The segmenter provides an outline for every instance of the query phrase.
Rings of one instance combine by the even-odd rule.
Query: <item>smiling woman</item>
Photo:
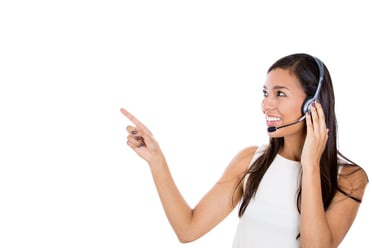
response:
[[[319,56],[331,72],[337,98],[336,110],[339,136],[337,148],[371,174],[369,147],[364,144],[372,139],[368,126],[371,94],[367,87],[370,80],[370,61],[372,57],[371,15],[368,1],[226,1],[204,0],[174,1],[170,0],[110,1],[69,0],[64,1],[19,0],[0,2],[0,247],[77,248],[161,247],[186,248],[178,240],[164,214],[146,162],[125,145],[127,133],[122,126],[133,125],[118,112],[120,106],[125,107],[150,128],[161,148],[178,189],[191,208],[193,219],[182,230],[173,224],[183,241],[195,239],[201,232],[203,223],[210,226],[219,221],[217,210],[230,208],[234,192],[234,210],[210,232],[187,246],[188,248],[231,247],[239,217],[239,211],[243,198],[239,196],[249,178],[244,176],[257,147],[268,145],[271,136],[288,133],[306,124],[305,120],[291,126],[279,128],[302,115],[299,111],[291,119],[285,109],[272,110],[269,126],[277,131],[269,132],[261,107],[263,83],[270,94],[270,84],[266,85],[265,76],[271,63],[288,54],[303,51]],[[372,219],[372,190],[367,187],[355,221],[339,248],[371,248],[370,223]],[[364,174],[360,171],[350,174],[357,166],[341,166],[338,181],[341,191],[342,203],[361,199],[357,190],[350,196],[348,186],[363,189]],[[289,154],[277,153],[278,160],[286,164],[269,189],[284,187],[280,192],[268,193],[278,197],[293,188],[293,167],[302,168]],[[155,165],[153,171],[160,190],[167,189],[166,173],[157,173],[156,169],[165,169]],[[259,186],[241,219],[253,213],[248,209],[264,188]],[[309,65],[313,66],[314,86],[317,79],[316,65],[309,57]],[[352,215],[340,207],[340,220]],[[297,207],[297,190],[288,204]],[[351,180],[359,174],[362,178],[360,187]],[[281,92],[278,101],[288,99],[288,92]],[[216,196],[224,199],[216,199],[213,208],[206,206]],[[225,165],[241,150],[229,167]],[[204,197],[217,180],[217,187]],[[327,212],[337,209],[332,202]],[[301,230],[299,241],[306,238]],[[243,159],[241,167],[234,164]],[[174,207],[176,214],[183,209]],[[266,174],[259,184],[264,185]],[[165,200],[172,195],[165,192]],[[240,230],[244,233],[244,221]],[[219,179],[226,169],[226,175]]]
[[[336,247],[341,243],[356,217],[369,178],[363,169],[340,153],[337,146],[337,124],[334,106],[335,104],[332,80],[327,68],[320,60],[307,54],[298,53],[282,57],[269,68],[264,88],[264,97],[261,108],[267,119],[269,143],[250,146],[242,149],[232,160],[219,180],[199,202],[194,208],[189,207],[174,181],[162,150],[150,131],[145,125],[125,109],[120,110],[134,125],[127,127],[128,136],[127,143],[148,164],[166,215],[180,242],[190,242],[200,238],[221,222],[239,205],[239,222],[232,247]]]

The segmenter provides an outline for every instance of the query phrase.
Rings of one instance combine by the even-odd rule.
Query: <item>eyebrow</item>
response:
[[[290,89],[284,86],[276,85],[272,88],[275,90],[277,90],[284,89],[288,90]],[[267,89],[266,85],[263,85],[263,88],[266,89]]]

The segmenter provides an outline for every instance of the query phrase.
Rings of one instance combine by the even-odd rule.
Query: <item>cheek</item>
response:
[[[287,113],[289,115],[294,116],[298,116],[302,114],[302,106],[303,102],[296,102],[289,104],[280,106],[281,112],[283,113]]]

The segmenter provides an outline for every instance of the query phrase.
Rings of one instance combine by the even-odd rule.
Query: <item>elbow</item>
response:
[[[177,237],[180,243],[184,244],[192,242],[197,239],[190,237],[189,237],[185,235],[177,235]]]
[[[191,242],[194,240],[187,239],[182,237],[178,237],[179,242],[183,244],[186,244]]]
[[[179,242],[184,244],[192,242],[198,239],[199,238],[191,233],[177,233],[177,237],[179,241]]]

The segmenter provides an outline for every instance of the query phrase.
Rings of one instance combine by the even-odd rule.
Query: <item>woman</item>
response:
[[[198,239],[223,220],[239,203],[239,212],[240,220],[232,247],[336,247],[340,244],[356,217],[368,180],[367,176],[363,169],[342,155],[337,149],[337,124],[334,107],[334,94],[331,78],[325,65],[318,59],[306,54],[293,54],[280,59],[269,68],[263,90],[262,112],[266,117],[268,128],[269,141],[267,145],[255,146],[245,148],[234,157],[219,180],[194,208],[190,208],[182,196],[173,180],[165,158],[158,144],[147,127],[124,109],[120,111],[135,125],[126,127],[129,134],[127,144],[142,158],[148,162],[155,184],[166,214],[176,234],[181,242],[189,242]]]

